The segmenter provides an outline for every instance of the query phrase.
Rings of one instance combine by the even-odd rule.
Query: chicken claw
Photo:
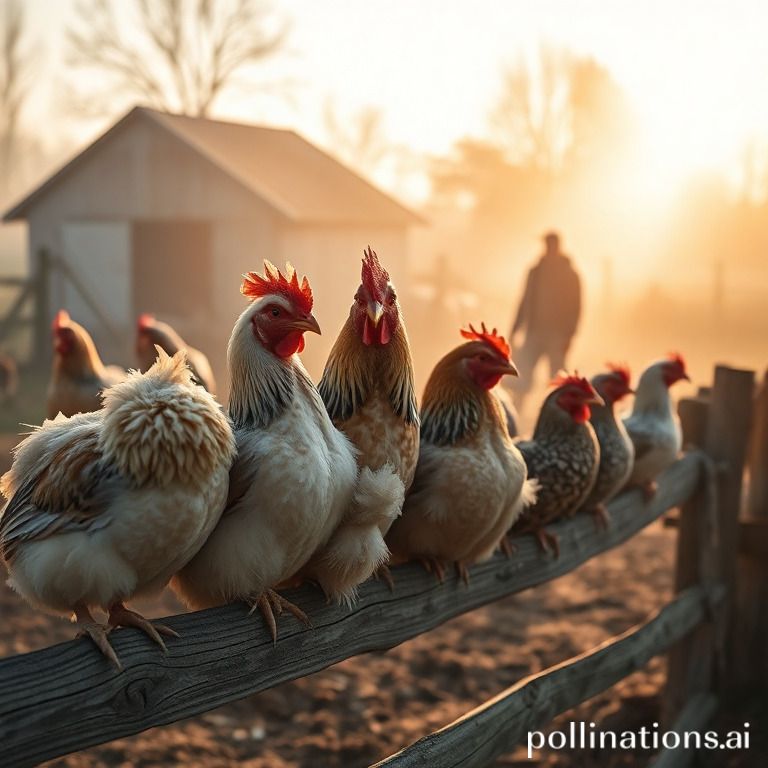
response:
[[[543,528],[539,528],[533,532],[543,552],[545,553],[552,551],[556,560],[560,555],[559,536],[550,533]]]
[[[375,570],[373,575],[375,579],[380,580],[386,584],[390,592],[394,593],[395,586],[391,571],[387,564],[382,564]]]
[[[296,605],[281,596],[275,590],[267,589],[259,595],[246,601],[250,607],[249,616],[257,609],[261,612],[269,628],[273,643],[277,641],[277,633],[276,616],[280,617],[285,609],[307,627],[312,627],[311,622],[306,614]]]
[[[644,500],[647,503],[651,501],[656,494],[658,489],[658,484],[653,480],[645,482],[641,485],[641,488]]]
[[[599,503],[592,509],[591,513],[595,522],[596,528],[600,531],[607,531],[610,526],[610,515],[607,508],[604,503]]]
[[[74,608],[74,619],[79,629],[76,637],[83,637],[87,636],[91,639],[101,652],[119,671],[123,671],[123,667],[116,653],[109,642],[107,636],[112,627],[100,624],[95,620],[86,606],[79,605]]]
[[[419,560],[429,575],[433,573],[441,584],[445,582],[445,570],[443,565],[437,558],[427,556],[419,558]]]
[[[467,586],[469,586],[470,577],[468,568],[465,562],[457,561],[455,564],[456,570],[458,574],[465,584]]]
[[[167,647],[161,636],[172,637],[177,638],[181,636],[171,628],[161,624],[154,624],[138,613],[128,609],[121,603],[116,603],[109,608],[109,616],[108,620],[110,627],[132,627],[141,630],[152,639],[155,643],[161,647],[163,653],[167,653]]]
[[[509,536],[505,534],[502,538],[499,545],[500,549],[507,559],[509,559],[514,555],[517,550],[517,546],[513,542]]]

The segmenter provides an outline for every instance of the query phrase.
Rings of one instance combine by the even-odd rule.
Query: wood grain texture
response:
[[[703,456],[692,452],[672,466],[661,479],[654,501],[644,504],[639,490],[623,494],[610,504],[612,522],[608,532],[597,532],[592,516],[584,515],[551,527],[561,538],[561,559],[543,555],[531,535],[517,539],[517,553],[509,560],[499,555],[471,570],[472,581],[468,588],[452,572],[442,586],[414,563],[394,568],[395,592],[391,594],[383,583],[371,581],[361,586],[359,602],[353,611],[326,605],[321,593],[309,586],[285,593],[311,617],[315,628],[306,629],[290,616],[280,618],[278,643],[274,646],[261,619],[239,604],[169,618],[166,622],[183,636],[169,642],[169,652],[165,656],[140,632],[130,629],[117,630],[110,638],[126,669],[119,673],[85,640],[72,641],[25,655],[0,660],[0,766],[28,766],[56,756],[189,717],[293,679],[306,676],[356,654],[387,649],[438,626],[449,619],[500,598],[561,576],[599,553],[624,542],[671,507],[680,504],[694,493],[702,474]]]
[[[706,615],[710,602],[721,598],[725,591],[719,588],[710,593],[700,587],[693,587],[681,593],[649,621],[588,652],[536,675],[530,676],[448,726],[423,738],[396,754],[376,764],[371,768],[484,768],[496,757],[509,751],[527,738],[527,734],[549,723],[554,717],[605,690],[642,667],[653,657],[663,652],[695,627]]]
[[[713,719],[718,707],[718,698],[710,692],[692,697],[685,706],[671,729],[681,736],[681,744],[686,744],[683,740],[685,732],[695,732],[703,736],[706,726]],[[697,751],[693,746],[687,749],[683,746],[675,749],[663,749],[649,765],[649,768],[687,768],[694,763]]]

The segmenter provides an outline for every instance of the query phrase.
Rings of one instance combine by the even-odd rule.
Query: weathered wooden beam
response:
[[[719,588],[710,593],[700,587],[692,587],[679,595],[648,622],[632,629],[588,652],[536,675],[528,677],[453,723],[421,739],[392,756],[376,764],[371,768],[410,768],[440,766],[444,768],[482,768],[490,764],[494,758],[511,750],[527,738],[527,734],[546,725],[556,716],[605,690],[645,665],[650,659],[666,650],[704,619],[711,601],[721,599],[724,590]]]
[[[649,764],[649,768],[688,768],[695,759],[697,751],[694,741],[687,749],[685,745],[685,732],[703,735],[704,729],[714,716],[718,707],[718,699],[712,692],[694,696],[686,704],[671,730],[680,736],[680,747],[662,750]]]
[[[717,474],[713,463],[707,458],[704,477],[696,492],[680,509],[675,580],[676,592],[695,585],[707,587],[720,580],[721,574]],[[670,650],[662,718],[665,727],[670,727],[678,718],[691,697],[711,692],[714,687],[719,663],[722,668],[722,658],[718,653],[723,630],[720,624],[722,617],[712,614],[711,621],[703,622],[692,632]],[[704,400],[694,409],[689,409],[686,428],[689,433],[707,435],[710,404]]]
[[[749,490],[747,508],[748,518],[740,520],[738,569],[736,603],[736,645],[735,649],[736,681],[741,688],[768,689],[768,656],[765,651],[768,646],[768,541],[768,371],[763,377],[755,402],[753,425],[749,461]]]
[[[327,605],[317,590],[307,587],[286,594],[306,611],[315,625],[307,631],[290,616],[280,619],[278,643],[274,646],[260,618],[239,604],[173,617],[166,622],[183,636],[170,642],[166,657],[140,632],[129,629],[116,631],[110,638],[126,669],[118,673],[84,640],[72,641],[29,654],[0,660],[0,766],[24,766],[204,712],[223,704],[312,673],[359,653],[389,648],[436,627],[451,618],[498,599],[561,576],[601,552],[622,543],[673,506],[682,503],[695,492],[703,466],[702,454],[692,453],[673,465],[660,480],[658,493],[650,503],[644,503],[639,490],[624,494],[610,504],[612,522],[608,532],[597,532],[592,517],[584,515],[551,527],[561,540],[561,558],[544,557],[532,536],[517,539],[518,550],[510,560],[498,555],[490,561],[472,568],[469,588],[452,573],[442,586],[414,563],[394,568],[395,591],[391,594],[383,583],[369,581],[361,587],[359,602],[352,611]]]

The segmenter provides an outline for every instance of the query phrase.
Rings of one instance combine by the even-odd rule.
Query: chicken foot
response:
[[[388,587],[390,592],[394,593],[395,586],[391,571],[386,563],[381,565],[374,571],[373,575],[375,579],[384,582]]]
[[[607,531],[610,526],[610,515],[606,506],[602,503],[598,503],[590,512],[595,522],[596,528],[600,531]]]
[[[556,534],[551,534],[544,528],[540,528],[533,531],[534,534],[543,552],[545,553],[552,551],[556,559],[559,558],[560,553],[559,538]]]
[[[250,598],[245,602],[250,606],[249,615],[258,609],[262,614],[269,629],[273,642],[276,643],[277,637],[277,630],[276,617],[280,617],[285,609],[307,627],[312,627],[311,622],[306,614],[296,605],[281,596],[275,590],[268,589],[254,598]]]
[[[74,620],[79,629],[76,637],[83,637],[88,636],[94,643],[101,652],[120,672],[124,669],[116,653],[109,642],[107,635],[111,630],[111,626],[100,624],[94,619],[87,606],[83,604],[78,604],[73,608]]]
[[[109,607],[109,613],[108,622],[110,627],[132,627],[140,630],[151,638],[162,649],[163,653],[167,653],[167,647],[161,636],[177,638],[181,636],[171,628],[161,624],[154,624],[140,614],[125,607],[121,601]]]
[[[436,558],[425,556],[418,559],[429,575],[433,573],[441,584],[445,582],[445,571],[443,563]]]

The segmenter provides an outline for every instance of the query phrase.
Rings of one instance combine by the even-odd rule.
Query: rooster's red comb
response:
[[[144,330],[153,327],[155,319],[154,315],[147,313],[142,313],[138,319],[138,330]]]
[[[368,293],[376,300],[382,300],[388,283],[390,279],[388,272],[381,266],[377,254],[368,246],[364,253],[362,261],[362,270],[361,275],[362,283]]]
[[[471,340],[477,340],[486,343],[508,360],[511,354],[511,349],[509,345],[502,336],[498,335],[496,327],[490,332],[486,327],[484,322],[481,323],[481,331],[478,332],[470,323],[469,330],[462,329],[460,332],[462,337]]]
[[[65,309],[60,309],[54,317],[52,324],[52,330],[59,330],[63,326],[69,323],[70,317],[69,313]]]
[[[561,372],[550,382],[550,386],[558,388],[566,386],[573,386],[579,389],[586,395],[592,397],[596,394],[594,389],[587,379],[579,376],[577,371],[574,375],[570,375],[565,372]]]
[[[313,301],[312,291],[306,276],[304,276],[300,285],[297,274],[290,263],[286,264],[285,275],[270,262],[265,259],[264,264],[264,277],[255,272],[249,272],[243,276],[244,280],[241,287],[241,293],[249,299],[254,300],[264,296],[276,294],[285,297],[302,312],[307,313],[311,312]]]
[[[684,357],[678,352],[671,352],[667,354],[667,359],[669,362],[679,366],[684,372],[686,369],[686,363]]]
[[[626,388],[630,386],[631,374],[629,366],[625,363],[618,364],[608,362],[607,366],[610,371],[621,379]]]

